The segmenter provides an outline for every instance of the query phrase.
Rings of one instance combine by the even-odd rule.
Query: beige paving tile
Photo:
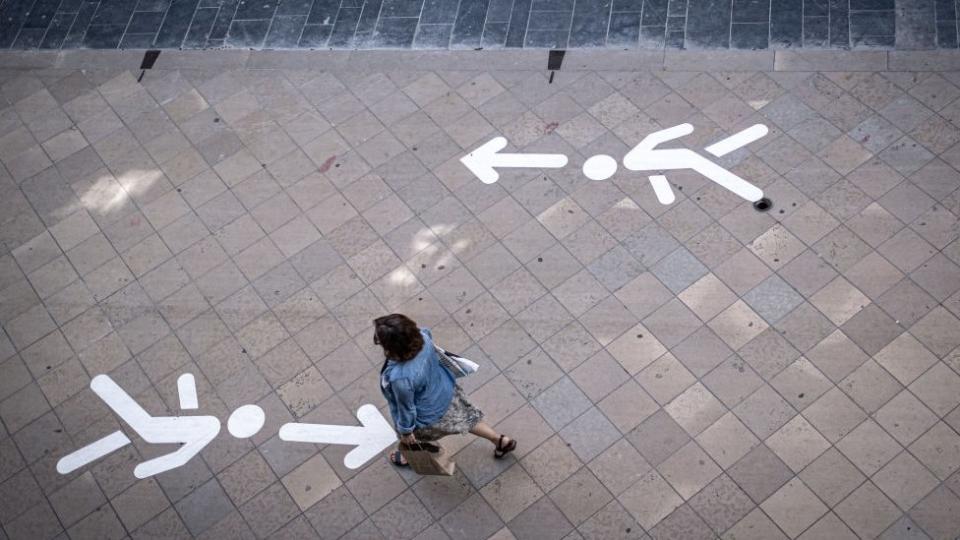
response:
[[[672,354],[667,353],[651,364],[637,375],[636,379],[650,395],[662,405],[666,405],[690,386],[695,383],[696,379]]]
[[[764,385],[757,390],[732,410],[760,439],[765,439],[789,421],[797,414],[794,408],[781,397],[769,385]]]
[[[760,506],[783,531],[792,537],[797,537],[825,513],[827,509],[802,481],[795,479],[790,481],[767,499]]]
[[[688,499],[698,492],[723,471],[719,468],[693,440],[684,446],[657,467],[663,476],[684,499]]]
[[[707,274],[677,296],[702,320],[709,320],[731,304],[736,300],[736,295],[713,274]]]
[[[912,454],[918,458],[921,462],[941,480],[945,478],[960,466],[960,437],[945,424],[939,422],[932,428],[914,442],[909,448]]]
[[[510,521],[543,495],[542,491],[521,466],[515,465],[505,471],[494,480],[479,490],[481,494],[504,521]]]
[[[768,324],[752,310],[743,300],[736,302],[712,319],[708,324],[712,330],[733,349],[738,349],[747,343],[767,328]]]
[[[911,516],[919,523],[922,528],[934,536],[948,537],[960,529],[960,524],[956,517],[956,512],[960,499],[943,487],[939,487],[929,495],[911,512]]]
[[[937,421],[937,417],[914,396],[907,391],[903,391],[878,410],[872,417],[903,445],[908,445]]]
[[[706,429],[696,436],[696,440],[721,468],[726,469],[738,461],[760,442],[738,418],[732,413],[728,412]]]
[[[583,468],[550,493],[550,498],[572,524],[579,524],[583,522],[607,505],[613,498],[594,475],[587,468]]]
[[[908,385],[937,362],[937,358],[909,333],[904,333],[875,355],[875,360],[898,379],[901,384]]]
[[[659,340],[645,327],[641,324],[637,324],[607,345],[606,349],[629,374],[636,375],[668,351]]]
[[[752,540],[769,539],[784,539],[788,538],[777,526],[760,508],[756,508],[732,527],[722,536],[725,540],[742,539]]]
[[[581,462],[574,453],[570,450],[559,436],[554,436],[520,460],[523,467],[541,489],[548,492],[557,486],[582,466]]]
[[[877,536],[899,517],[900,513],[895,504],[888,499],[874,484],[868,481],[863,484],[855,491],[836,507],[836,512],[852,530],[862,537],[870,537]]]
[[[811,303],[827,316],[833,323],[839,326],[843,324],[871,302],[864,294],[842,277],[838,276],[810,298]]]
[[[892,500],[905,512],[937,486],[938,481],[917,459],[905,452],[895,458],[873,476],[873,482]]]
[[[719,400],[702,384],[696,383],[691,386],[669,403],[664,408],[679,425],[684,428],[690,436],[694,437],[716,421],[724,414],[725,408]]]
[[[831,448],[822,454],[802,471],[799,476],[824,502],[832,507],[845,498],[861,484],[866,477],[835,448]]]
[[[839,386],[853,400],[868,413],[873,413],[881,407],[901,390],[902,386],[885,370],[876,361],[868,360],[844,379]]]
[[[620,495],[618,499],[624,507],[644,529],[650,529],[676,508],[682,504],[683,500],[655,470],[645,475],[625,492]]]
[[[798,538],[802,539],[819,538],[835,538],[839,539],[846,538],[858,538],[856,534],[847,527],[833,512],[828,512]]]
[[[802,416],[798,415],[765,440],[767,446],[777,454],[794,472],[798,473],[823,452],[830,447],[829,442]]]
[[[771,380],[771,384],[794,408],[801,411],[811,404],[824,393],[831,389],[832,385],[825,375],[818,370],[812,363],[805,358],[801,357],[778,374]]]
[[[872,475],[899,453],[901,446],[875,422],[871,420],[866,420],[837,443],[836,447],[862,471],[866,474]]]

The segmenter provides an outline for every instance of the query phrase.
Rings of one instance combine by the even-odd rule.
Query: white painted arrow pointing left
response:
[[[366,404],[358,409],[357,416],[363,427],[298,423],[289,423],[282,425],[279,431],[279,438],[284,441],[323,444],[352,445],[356,447],[344,456],[344,464],[347,468],[357,469],[397,441],[396,433],[390,423],[385,419],[374,405]]]
[[[562,154],[531,154],[499,153],[507,146],[507,140],[503,137],[495,137],[472,152],[461,158],[461,162],[484,183],[489,184],[496,182],[500,177],[495,168],[561,168],[567,165],[568,157]]]

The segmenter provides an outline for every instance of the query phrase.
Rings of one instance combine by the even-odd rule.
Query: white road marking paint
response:
[[[182,410],[191,410],[199,408],[196,389],[195,379],[192,374],[186,373],[179,376],[177,380],[179,403]]]
[[[113,452],[131,443],[130,439],[126,435],[120,431],[116,431],[65,456],[58,461],[56,467],[57,472],[66,475]]]
[[[146,442],[154,444],[184,444],[177,450],[137,465],[134,471],[135,476],[142,479],[183,465],[209,444],[220,431],[220,422],[215,416],[194,416],[154,417],[150,415],[107,375],[97,375],[91,382],[91,389]]]
[[[461,162],[476,176],[484,183],[489,184],[496,182],[500,177],[494,168],[561,168],[567,165],[568,161],[567,156],[560,154],[530,154],[498,153],[508,145],[505,137],[496,137],[461,158]]]
[[[584,163],[582,169],[585,176],[592,180],[599,181],[606,180],[612,177],[615,173],[617,169],[617,162],[612,156],[600,154],[590,157]]]
[[[215,416],[182,416],[152,417],[128,394],[108,376],[100,374],[91,379],[90,388],[146,442],[154,444],[183,444],[178,450],[138,464],[134,471],[136,477],[142,479],[183,465],[207,446],[220,431],[220,422]],[[104,456],[131,442],[122,432],[117,431],[68,455],[58,462],[57,469],[64,474]]]
[[[686,123],[650,134],[624,156],[623,164],[629,171],[658,171],[692,169],[751,203],[763,198],[762,190],[690,149],[655,149],[658,145],[691,133],[695,130],[692,125]]]
[[[694,129],[691,124],[686,123],[655,132],[647,136],[624,156],[623,164],[630,171],[659,171],[692,169],[749,202],[755,202],[763,198],[763,190],[692,150],[681,148],[656,149],[661,144],[692,133]],[[505,137],[495,137],[461,159],[462,163],[483,182],[488,184],[496,182],[500,177],[495,168],[504,167],[560,168],[567,164],[568,158],[561,154],[517,154],[499,153],[507,144]],[[768,128],[762,124],[755,124],[705,148],[707,152],[717,157],[722,157],[759,139],[768,134]],[[587,178],[596,181],[609,180],[617,171],[617,161],[609,155],[593,155],[584,162],[581,170]],[[663,204],[671,204],[676,198],[668,183],[662,176],[654,175],[650,179],[658,199]]]
[[[279,439],[286,441],[322,444],[355,445],[354,449],[347,453],[343,460],[346,468],[355,469],[377,456],[385,449],[397,441],[395,430],[374,405],[366,404],[358,409],[357,416],[363,427],[316,424],[292,423],[283,424],[279,431]]]
[[[258,432],[263,426],[265,422],[265,413],[262,408],[256,405],[244,405],[235,410],[228,419],[227,425],[229,433],[235,437],[240,439],[249,438]]]
[[[648,177],[654,190],[656,196],[659,202],[664,205],[672,204],[675,200],[675,195],[666,177],[661,175],[652,175]]]
[[[717,157],[722,157],[767,135],[768,129],[764,124],[755,124],[705,148],[706,151]]]

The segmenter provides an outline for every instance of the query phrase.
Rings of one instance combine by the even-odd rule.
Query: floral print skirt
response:
[[[475,427],[483,418],[483,412],[469,401],[461,387],[456,384],[450,405],[442,417],[436,423],[426,427],[415,429],[414,434],[418,440],[435,441],[445,436],[466,433]]]

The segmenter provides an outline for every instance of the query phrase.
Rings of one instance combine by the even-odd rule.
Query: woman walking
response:
[[[395,427],[403,444],[411,444],[417,441],[434,441],[448,435],[470,433],[488,440],[495,445],[494,457],[500,459],[517,448],[516,440],[496,432],[482,420],[483,412],[470,403],[452,373],[441,364],[429,329],[420,329],[413,320],[401,314],[393,314],[375,319],[374,343],[383,348],[385,359],[381,374],[381,390],[388,403]],[[400,451],[393,451],[388,459],[397,466],[407,466]]]

